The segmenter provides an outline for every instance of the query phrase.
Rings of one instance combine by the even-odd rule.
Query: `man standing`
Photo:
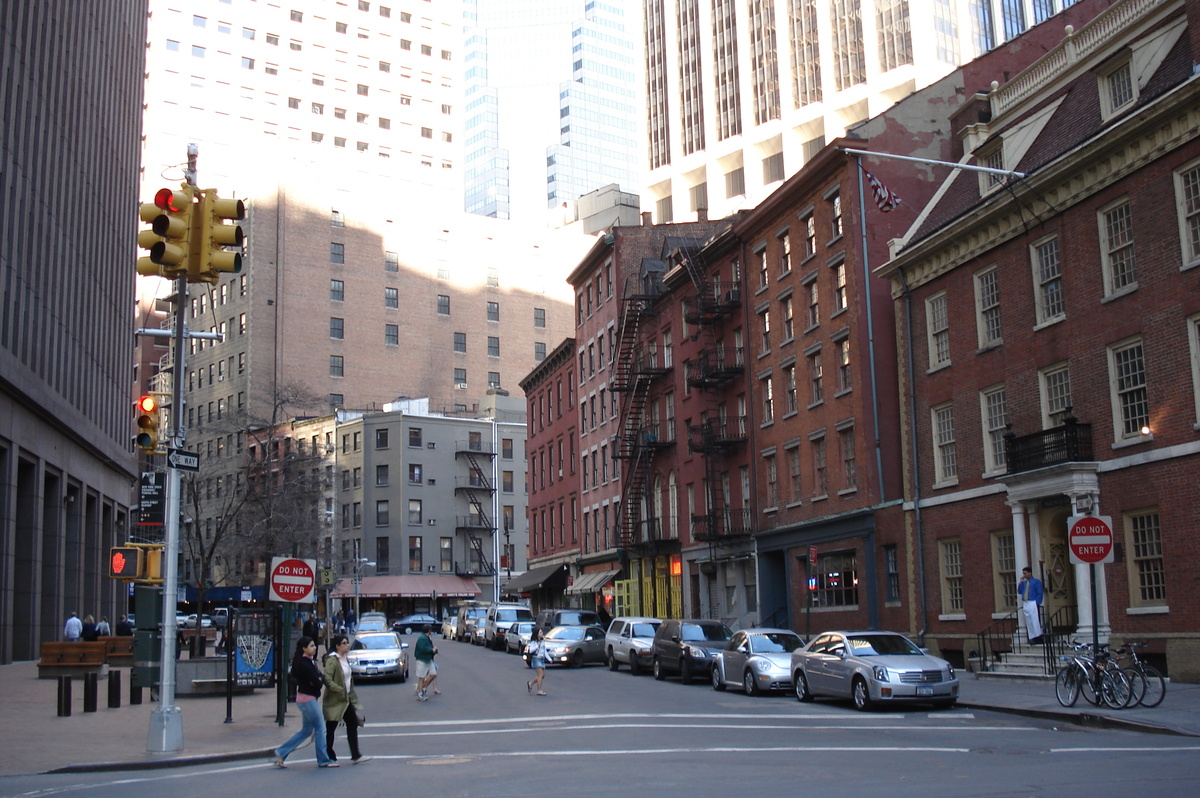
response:
[[[122,615],[119,620],[116,626],[116,636],[133,636],[133,625],[129,620],[127,615]]]
[[[1032,575],[1031,567],[1027,566],[1022,569],[1022,577],[1018,586],[1018,594],[1021,600],[1021,608],[1025,619],[1028,638],[1031,644],[1041,644],[1042,630],[1039,612],[1039,608],[1043,601],[1043,587],[1041,581]]]
[[[82,622],[78,617],[76,612],[71,612],[65,623],[64,630],[64,639],[68,642],[78,642],[82,634],[83,628]]]
[[[432,627],[426,624],[416,642],[414,656],[416,660],[417,688],[417,699],[423,701],[428,699],[427,689],[436,677],[436,666],[433,661],[438,649],[433,644],[430,635]]]

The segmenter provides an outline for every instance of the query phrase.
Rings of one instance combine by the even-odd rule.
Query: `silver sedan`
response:
[[[922,702],[950,708],[957,702],[959,682],[951,665],[943,659],[930,655],[899,633],[879,631],[844,632],[838,631],[819,634],[806,646],[792,653],[791,666],[795,694],[800,701],[810,701],[816,696],[850,698],[857,709],[866,711],[882,704]]]
[[[559,664],[580,667],[586,662],[603,662],[605,658],[604,645],[605,631],[597,626],[560,626],[552,629],[545,636],[544,641],[548,657],[547,664]]]
[[[409,674],[409,664],[408,643],[402,642],[398,634],[390,631],[359,633],[354,637],[351,648],[346,655],[355,681],[376,678],[395,678],[402,682],[406,680]]]
[[[791,653],[803,645],[803,640],[791,630],[772,628],[754,628],[737,631],[724,650],[718,652],[711,670],[711,682],[714,689],[720,691],[729,686],[741,686],[747,695],[758,695],[771,691],[792,689],[790,665]]]

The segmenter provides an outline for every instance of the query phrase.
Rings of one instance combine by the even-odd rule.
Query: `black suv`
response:
[[[539,612],[534,623],[535,629],[541,629],[543,636],[556,626],[583,626],[602,625],[597,613],[589,610],[573,609],[544,609]]]
[[[662,622],[655,635],[651,649],[653,676],[660,681],[670,672],[678,672],[683,683],[688,684],[695,675],[706,676],[709,672],[716,653],[724,648],[732,636],[731,630],[720,621],[696,619],[669,619]]]

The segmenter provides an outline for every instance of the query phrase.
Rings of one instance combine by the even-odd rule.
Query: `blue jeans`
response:
[[[318,765],[323,766],[333,761],[328,754],[326,746],[326,725],[320,700],[314,700],[296,704],[301,714],[303,723],[302,728],[274,752],[283,760],[312,735],[316,751],[316,757]]]

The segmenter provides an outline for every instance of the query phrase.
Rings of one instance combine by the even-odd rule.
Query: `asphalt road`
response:
[[[361,747],[375,759],[359,766],[317,770],[311,746],[293,754],[285,771],[260,761],[152,771],[19,777],[0,780],[0,796],[176,796],[250,795],[255,796],[468,796],[653,795],[657,796],[867,794],[895,796],[1091,796],[1099,789],[1108,794],[1192,795],[1200,777],[1200,739],[1056,726],[1051,722],[959,709],[935,711],[918,708],[863,714],[842,703],[799,704],[790,695],[752,698],[735,691],[716,693],[710,686],[610,672],[602,665],[548,671],[545,697],[529,696],[524,685],[531,672],[514,656],[438,639],[442,695],[417,703],[410,682],[360,685],[368,719]],[[294,716],[280,735],[280,743],[300,725]],[[349,757],[341,731],[334,749],[344,758]]]

